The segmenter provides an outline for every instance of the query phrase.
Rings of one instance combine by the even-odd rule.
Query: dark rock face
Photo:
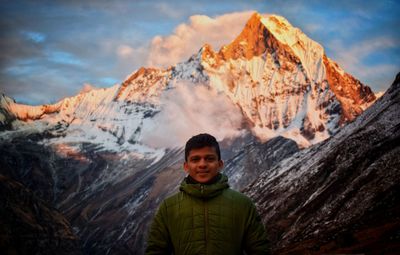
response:
[[[248,136],[241,139],[237,139],[233,144],[229,144],[225,147],[222,143],[222,156],[225,161],[225,166],[223,171],[229,178],[229,183],[232,189],[240,190],[257,179],[260,174],[268,171],[281,161],[299,151],[297,144],[292,140],[280,136],[263,143],[252,137]]]
[[[154,213],[161,201],[166,197],[177,191],[180,183],[186,174],[182,169],[184,154],[182,149],[167,151],[164,157],[154,164],[150,164],[151,160],[132,158],[114,152],[98,151],[96,146],[92,144],[80,144],[81,151],[66,150],[61,154],[51,147],[38,143],[43,138],[43,134],[31,134],[27,136],[18,136],[9,141],[3,141],[0,145],[0,173],[21,183],[32,191],[35,195],[58,209],[73,226],[74,234],[78,237],[84,254],[144,254],[147,230]],[[281,160],[298,151],[297,144],[293,141],[280,137],[273,139],[266,143],[262,143],[249,134],[239,139],[221,142],[221,152],[226,165],[224,172],[231,178],[230,183],[235,189],[240,189],[256,179],[260,172],[273,167]],[[49,222],[47,227],[52,227],[53,223]],[[41,237],[37,238],[38,243]]]
[[[221,145],[226,167],[224,171],[230,177],[232,186],[238,190],[250,184],[245,190],[256,201],[277,254],[285,254],[339,252],[377,252],[383,250],[389,254],[399,248],[399,170],[399,86],[398,82],[372,107],[328,141],[297,153],[298,149],[294,142],[281,137],[275,138],[264,144],[249,135],[233,141],[223,141]],[[163,199],[176,191],[185,174],[182,170],[183,149],[170,150],[154,165],[151,159],[139,159],[132,156],[99,150],[98,145],[87,143],[79,144],[80,151],[64,151],[60,154],[53,148],[40,143],[48,134],[30,134],[26,136],[17,136],[0,144],[0,170],[2,186],[2,217],[1,226],[14,232],[4,231],[1,244],[6,251],[23,253],[18,247],[43,254],[63,254],[57,250],[60,246],[71,253],[79,253],[79,244],[84,254],[143,254],[147,230],[155,210]],[[26,230],[24,220],[35,220],[45,234],[21,235],[25,233],[39,233],[34,228]],[[59,215],[53,220],[43,220],[43,225],[40,217],[47,217],[54,209],[44,209],[46,204],[56,207],[65,217]],[[30,211],[16,216],[13,204],[24,203],[21,212]],[[14,179],[22,184],[11,189],[7,183],[16,183]],[[45,202],[26,202],[40,196]],[[20,197],[25,191],[29,199]],[[73,232],[69,227],[67,219],[73,227]],[[19,245],[20,241],[27,246]],[[15,192],[9,190],[25,190]]]
[[[21,184],[3,175],[0,175],[0,249],[3,254],[81,254],[78,238],[73,233],[71,226],[62,214],[37,197],[28,189]]]
[[[58,208],[73,227],[74,234],[79,237],[77,244],[81,245],[84,254],[143,254],[147,228],[152,216],[160,201],[176,189],[184,174],[180,169],[183,152],[179,150],[169,151],[158,163],[151,165],[149,160],[139,160],[135,158],[122,160],[120,155],[114,152],[98,151],[96,146],[92,144],[81,144],[82,151],[67,151],[66,155],[60,155],[54,148],[37,143],[42,138],[40,134],[36,134],[34,140],[24,137],[17,137],[8,142],[0,143],[0,173],[9,178],[20,182],[48,204]],[[49,247],[42,247],[32,242],[32,248],[41,249],[46,254],[57,254]],[[52,228],[54,223],[49,221],[44,223],[45,227]],[[37,235],[36,241],[41,243],[44,237]],[[4,203],[9,203],[9,197],[5,197]],[[16,222],[18,226],[23,223]],[[15,235],[21,234],[16,231]]]
[[[0,144],[0,174],[10,178],[19,182],[32,191],[41,199],[51,204],[55,200],[54,187],[54,183],[52,175],[52,162],[53,154],[43,146],[37,144],[37,141],[27,137],[15,138],[12,142],[5,142]]]
[[[398,75],[394,83],[385,95],[353,122],[327,141],[305,150],[282,162],[270,172],[263,173],[258,180],[246,188],[245,192],[255,200],[260,211],[276,254],[358,253],[373,254],[396,254],[400,249],[400,121],[400,75]]]
[[[0,95],[0,131],[9,130],[12,128],[12,122],[17,119],[16,118],[13,114],[9,112],[10,111],[3,106],[4,105],[5,105],[7,101],[13,101],[11,100],[13,99],[9,98],[2,93]]]

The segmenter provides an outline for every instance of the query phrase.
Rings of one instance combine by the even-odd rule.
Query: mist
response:
[[[240,135],[244,132],[242,129],[243,117],[240,109],[225,95],[206,85],[200,84],[194,84],[187,82],[177,82],[174,88],[163,92],[160,100],[161,106],[161,110],[154,118],[145,120],[143,124],[142,141],[145,144],[155,148],[171,148],[184,146],[185,142],[191,137],[200,133],[208,133],[214,136],[219,140],[226,138],[232,138]]]

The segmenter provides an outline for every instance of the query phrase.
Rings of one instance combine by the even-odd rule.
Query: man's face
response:
[[[206,146],[208,147],[203,147],[198,149],[194,149],[190,150],[187,160],[184,164],[184,168],[187,173],[195,180],[200,183],[205,183],[209,181],[218,174],[219,170],[223,167],[223,160],[218,160],[218,156],[216,152],[215,148]]]

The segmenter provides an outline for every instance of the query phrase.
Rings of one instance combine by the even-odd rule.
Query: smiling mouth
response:
[[[204,171],[197,171],[197,174],[206,174],[210,172],[211,171],[206,170]]]

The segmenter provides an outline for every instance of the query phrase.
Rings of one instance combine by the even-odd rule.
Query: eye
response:
[[[194,162],[194,163],[199,161],[201,159],[198,157],[192,157],[191,159],[190,157],[190,162]]]
[[[207,162],[212,162],[216,160],[217,159],[213,156],[210,156],[206,157],[206,159]]]

